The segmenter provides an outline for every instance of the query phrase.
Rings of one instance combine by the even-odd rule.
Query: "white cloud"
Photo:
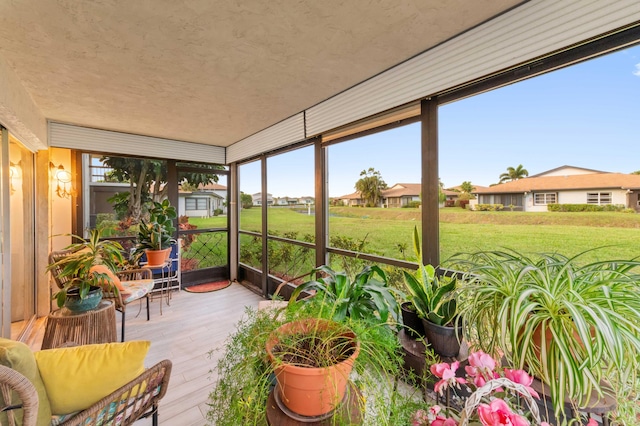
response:
[[[640,77],[640,63],[639,63],[635,65],[635,71],[633,71],[633,74],[636,76]]]

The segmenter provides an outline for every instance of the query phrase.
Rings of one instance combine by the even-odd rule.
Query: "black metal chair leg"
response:
[[[121,331],[121,342],[124,342],[125,336],[125,317],[126,319],[125,311],[127,311],[123,309],[122,312]]]
[[[150,306],[149,295],[147,295],[146,298],[147,317],[147,321],[151,320],[150,319]]]
[[[158,409],[157,405],[154,404],[153,408],[152,421],[152,426],[158,426]]]

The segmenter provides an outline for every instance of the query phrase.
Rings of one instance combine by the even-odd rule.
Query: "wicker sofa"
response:
[[[39,351],[35,354],[23,343],[0,338],[0,407],[14,407],[0,414],[0,424],[34,426],[54,425],[75,426],[129,425],[141,418],[152,416],[153,426],[158,425],[158,403],[167,391],[172,365],[170,360],[164,360],[147,369],[142,365],[150,342],[132,342],[82,346]],[[76,403],[78,398],[71,396],[69,388],[81,393],[94,395],[87,406],[61,415],[59,407],[57,415],[52,415],[56,410],[55,404]],[[137,358],[138,365],[131,367],[116,366],[115,374],[112,366],[101,367],[110,362],[103,360],[102,355],[116,358],[116,363],[127,363],[129,358]],[[95,396],[99,390],[91,389],[95,382],[108,382],[113,387],[103,396]],[[51,371],[66,370],[69,376],[62,380],[51,378]],[[85,364],[94,363],[98,365],[90,366],[88,372],[97,371],[96,377],[81,377]],[[109,380],[105,380],[105,374],[111,376]],[[118,380],[127,382],[120,386]],[[110,380],[117,375],[116,381]],[[43,363],[50,364],[48,368]]]

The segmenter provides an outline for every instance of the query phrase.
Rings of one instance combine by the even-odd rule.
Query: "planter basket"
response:
[[[529,392],[523,385],[514,382],[506,378],[501,377],[491,380],[471,394],[467,399],[464,408],[461,413],[459,426],[468,426],[470,417],[472,417],[479,404],[482,402],[482,398],[490,394],[495,390],[499,388],[508,389],[515,391],[526,401],[535,425],[540,425],[541,421],[539,413],[538,405]]]

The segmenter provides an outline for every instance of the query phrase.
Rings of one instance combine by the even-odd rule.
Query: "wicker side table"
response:
[[[115,310],[115,306],[113,302],[103,300],[95,309],[81,313],[74,313],[65,308],[53,312],[48,315],[42,346],[41,349],[49,349],[63,346],[69,343],[77,345],[100,343],[108,343],[117,341],[117,336]]]

